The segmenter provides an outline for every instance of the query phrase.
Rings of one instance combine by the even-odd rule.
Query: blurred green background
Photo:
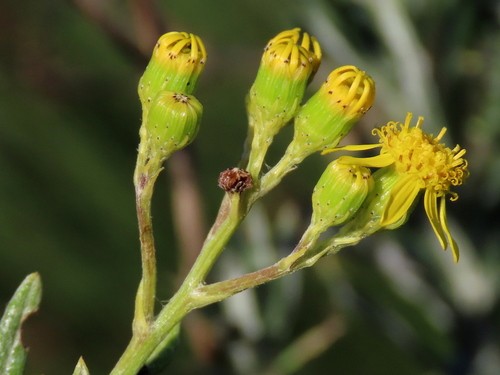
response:
[[[190,257],[184,253],[201,241],[218,208],[222,193],[216,186],[219,172],[238,163],[246,130],[244,97],[254,78],[265,43],[280,30],[300,26],[318,38],[326,55],[308,94],[338,65],[353,64],[367,71],[377,81],[377,103],[344,142],[373,142],[369,130],[390,120],[403,121],[407,110],[426,117],[425,129],[436,135],[441,126],[448,126],[447,143],[466,147],[472,177],[459,189],[460,199],[448,207],[452,231],[461,247],[461,261],[455,266],[450,252],[442,252],[420,205],[407,224],[396,231],[376,234],[358,246],[321,261],[316,266],[188,316],[180,342],[167,374],[500,374],[500,248],[500,104],[500,6],[497,1],[437,0],[344,0],[248,1],[226,0],[117,1],[79,0],[3,0],[0,4],[0,304],[1,310],[25,275],[38,270],[43,278],[44,294],[40,312],[27,323],[23,338],[31,348],[26,374],[70,374],[82,354],[92,374],[105,374],[110,370],[129,340],[134,295],[141,272],[132,180],[141,112],[135,88],[159,34],[172,30],[195,32],[203,38],[210,56],[196,95],[205,106],[203,125],[195,144],[171,160],[156,189],[154,204],[155,233],[159,254],[159,306],[170,297]],[[212,281],[268,265],[291,249],[309,220],[311,191],[328,159],[312,156],[250,214],[211,276]],[[268,161],[272,165],[290,138],[290,128],[277,138]],[[193,220],[179,225],[179,211],[194,212]],[[194,188],[193,197],[173,198]],[[194,244],[183,243],[182,234],[193,237]],[[188,173],[187,187],[175,185]]]

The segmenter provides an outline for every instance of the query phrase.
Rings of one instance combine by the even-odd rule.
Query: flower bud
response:
[[[157,158],[163,160],[172,154],[172,153],[185,147],[192,142],[197,134],[201,120],[203,108],[202,105],[194,96],[167,91],[163,91],[156,98],[152,104],[146,121],[141,130],[141,143],[146,141],[149,147],[150,158]]]
[[[150,61],[144,73],[139,82],[138,90],[140,99],[144,110],[148,110],[152,101],[153,101],[160,91],[167,90],[187,94],[191,94],[194,92],[199,76],[203,70],[207,55],[203,42],[199,37],[193,34],[184,32],[169,32],[160,37],[155,47]]]
[[[373,180],[369,169],[355,165],[348,165],[339,163],[335,160],[329,164],[316,185],[313,192],[312,197],[313,212],[311,226],[317,226],[321,228],[320,231],[325,230],[329,227],[341,224],[351,218],[357,211],[365,199],[371,189],[373,184]]]
[[[302,149],[307,155],[325,148],[335,147],[344,136],[348,133],[355,122],[371,108],[375,97],[375,84],[371,77],[364,72],[353,66],[342,66],[331,72],[326,81],[316,93],[300,109],[295,119],[294,126],[294,137],[295,147]]]
[[[273,136],[294,116],[301,102],[306,86],[317,70],[321,59],[321,47],[315,38],[306,33],[301,33],[299,28],[294,28],[280,33],[269,42],[265,48],[256,78],[250,90],[247,100],[247,108],[251,124],[262,124],[262,126],[271,127],[269,134]]]

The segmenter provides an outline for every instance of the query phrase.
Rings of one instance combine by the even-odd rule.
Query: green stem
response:
[[[189,311],[219,301],[248,288],[262,284],[283,276],[303,267],[301,260],[305,253],[315,242],[319,234],[308,230],[294,252],[271,267],[231,280],[205,286],[203,283],[225,246],[256,200],[263,196],[277,185],[285,175],[295,168],[304,158],[292,145],[275,167],[258,182],[258,177],[270,142],[258,143],[266,138],[253,136],[248,166],[260,189],[240,194],[226,194],[223,200],[216,220],[207,237],[200,253],[180,288],[152,323],[155,292],[156,275],[155,252],[151,221],[150,208],[153,186],[160,169],[160,165],[141,168],[152,162],[147,159],[141,160],[136,169],[135,178],[137,202],[137,208],[141,238],[143,277],[137,296],[133,338],[111,374],[135,374],[146,362],[153,352]],[[140,150],[139,155],[147,154]]]
[[[239,194],[225,194],[219,213],[198,257],[179,289],[169,302],[162,310],[153,324],[149,326],[149,329],[139,334],[134,333],[131,341],[111,374],[116,375],[135,374],[148,359],[156,348],[169,333],[182,319],[192,309],[200,307],[196,300],[196,290],[203,282],[234,232],[248,212],[247,206],[243,203]]]
[[[270,146],[273,141],[274,135],[265,133],[260,126],[254,129],[253,136],[251,142],[250,152],[248,158],[248,163],[246,169],[251,175],[255,183],[257,183],[259,179],[260,174],[265,157]]]
[[[199,285],[197,289],[191,289],[189,285],[185,283],[163,309],[149,332],[143,335],[134,335],[134,336],[113,370],[111,371],[110,375],[134,375],[138,372],[161,342],[164,337],[176,326],[189,311],[217,302],[252,286],[259,285],[279,277],[288,273],[286,269],[281,269],[277,264],[270,267],[234,280],[227,280],[227,281],[206,286]]]
[[[283,258],[273,265],[266,268],[231,279],[206,285],[200,285],[196,291],[195,297],[193,303],[194,308],[198,308],[224,300],[233,295],[248,289],[259,286],[292,273],[298,270],[312,266],[321,258],[326,255],[337,253],[342,249],[357,244],[364,236],[357,233],[343,233],[342,235],[336,236],[324,243],[316,244],[321,233],[316,230],[316,228],[310,226],[306,231],[300,241],[292,252],[287,256]]]
[[[292,273],[306,266],[301,260],[307,252],[315,252],[314,247],[319,234],[309,227],[304,234],[300,242],[290,254],[283,258],[273,265],[257,271],[253,272],[231,279],[207,285],[201,285],[197,288],[195,301],[193,301],[197,308],[218,302],[240,292],[266,283]],[[309,263],[307,266],[313,265]]]
[[[172,330],[177,326],[182,319],[192,308],[190,301],[190,295],[186,289],[181,288],[172,298],[164,308],[162,312],[166,318],[162,319],[161,322],[157,321],[151,326],[149,331],[145,332],[141,335],[134,335],[128,346],[112,371],[109,375],[136,375],[141,368],[142,368],[156,348],[162,343],[162,341],[168,334]]]
[[[243,196],[239,194],[226,194],[221,204],[218,215],[204,243],[200,253],[185,279],[181,288],[186,287],[190,289],[197,286],[203,282],[213,266],[215,262],[225,248],[225,246],[248,212],[249,209]]]
[[[154,185],[158,175],[161,171],[161,164],[153,162],[145,159],[145,153],[140,152],[138,158],[134,175],[134,181],[136,197],[136,207],[139,231],[141,250],[142,277],[138,292],[137,292],[133,325],[134,333],[146,330],[153,320],[154,314],[154,307],[156,291],[156,280],[157,276],[156,263],[156,254],[151,215],[151,203]]]
[[[168,335],[190,311],[221,301],[244,290],[258,286],[282,277],[303,268],[311,266],[324,255],[338,251],[342,248],[359,242],[360,237],[346,233],[318,246],[316,242],[320,234],[314,227],[309,227],[294,250],[286,257],[269,267],[228,280],[206,285],[203,282],[227,242],[249,209],[248,203],[242,203],[239,195],[232,194],[225,197],[221,206],[221,210],[199,256],[192,269],[177,292],[162,310],[154,323],[150,326],[150,330],[140,335],[135,335],[111,374],[116,375],[132,375],[137,373],[154,351]]]
[[[287,148],[284,155],[272,169],[261,178],[260,184],[260,188],[257,193],[252,197],[251,201],[252,203],[256,200],[265,195],[271,190],[278,185],[287,174],[296,168],[296,166],[302,162],[307,155],[305,155],[295,148],[294,142],[292,141]]]

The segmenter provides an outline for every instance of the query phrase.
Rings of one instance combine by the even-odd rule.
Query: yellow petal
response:
[[[361,158],[354,157],[350,156],[341,156],[338,160],[339,163],[346,164],[358,165],[368,167],[373,167],[380,168],[385,167],[393,163],[394,161],[393,157],[388,154],[382,154],[373,157]]]
[[[424,195],[424,207],[429,220],[435,233],[435,234],[439,241],[444,251],[447,246],[447,242],[439,216],[437,206],[437,196],[433,190],[427,189]]]
[[[365,145],[349,145],[327,149],[326,149],[322,151],[322,155],[334,152],[341,151],[361,151],[373,149],[379,147],[381,147],[381,144],[367,144]]]
[[[452,237],[448,227],[446,212],[446,199],[444,195],[441,199],[439,211],[441,224],[449,244],[452,250],[453,255],[455,263],[456,262],[458,262],[459,258],[459,249],[457,244]]]
[[[381,222],[381,226],[388,226],[398,221],[407,213],[421,189],[412,176],[407,176],[397,183],[394,187],[389,200],[388,205],[385,210]]]

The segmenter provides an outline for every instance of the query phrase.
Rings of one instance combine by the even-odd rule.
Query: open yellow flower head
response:
[[[372,148],[380,148],[380,154],[374,157],[362,158],[344,156],[337,159],[343,163],[382,168],[383,174],[391,177],[391,188],[387,201],[380,205],[381,213],[380,226],[391,229],[403,222],[420,192],[424,193],[424,208],[434,231],[443,249],[451,247],[455,261],[459,260],[459,249],[449,230],[446,212],[446,197],[450,196],[451,201],[458,200],[458,195],[451,189],[462,184],[469,174],[466,161],[463,157],[467,151],[458,145],[451,149],[440,143],[447,129],[443,128],[437,136],[426,133],[421,129],[424,120],[420,116],[415,126],[411,126],[412,114],[408,113],[404,123],[390,122],[379,129],[375,129],[373,133],[379,137],[379,143],[374,145],[347,146],[341,149],[348,150],[364,150]]]
[[[309,154],[327,148],[335,147],[339,142],[351,129],[354,123],[370,109],[375,99],[375,83],[369,75],[354,66],[343,66],[332,71],[322,86],[300,109],[294,121],[294,142]]]
[[[159,93],[164,90],[187,94],[193,94],[199,77],[204,68],[207,56],[204,44],[200,38],[193,34],[185,32],[169,32],[160,37],[155,47],[150,61],[146,69],[139,82],[138,90],[140,99],[144,110],[149,109],[151,103]]]
[[[147,142],[149,155],[150,158],[157,158],[162,161],[169,157],[172,153],[185,147],[193,141],[198,132],[203,110],[202,104],[193,96],[169,91],[162,91],[156,98],[152,105],[146,122],[141,129],[141,142]]]
[[[321,59],[321,47],[315,38],[306,33],[302,33],[298,27],[280,33],[269,41],[264,51],[256,78],[247,97],[247,108],[251,123],[264,124],[275,127],[271,132],[273,135],[293,117],[299,106],[308,83],[318,69]]]
[[[362,204],[373,185],[373,180],[369,169],[358,165],[351,165],[340,163],[336,160],[328,165],[315,187],[312,196],[312,202],[313,210],[311,226],[318,226],[320,233],[329,227],[341,224],[353,216]]]

